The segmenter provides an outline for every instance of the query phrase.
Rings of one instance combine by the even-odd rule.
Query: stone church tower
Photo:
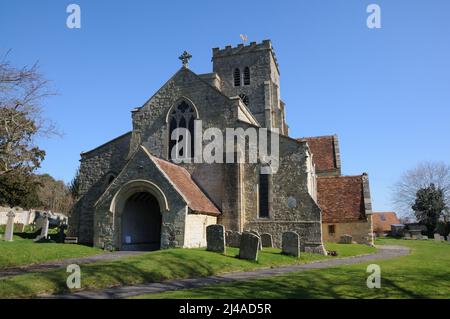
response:
[[[206,245],[205,229],[209,224],[221,223],[228,230],[240,231],[251,230],[272,234],[276,246],[281,246],[281,234],[285,231],[295,231],[301,236],[301,250],[324,253],[321,226],[321,211],[317,203],[316,178],[312,156],[307,142],[288,137],[288,128],[285,121],[285,107],[280,98],[279,68],[271,42],[265,39],[262,43],[212,49],[213,73],[196,74],[186,66],[190,56],[186,51],[180,58],[184,64],[142,107],[132,110],[132,131],[81,155],[80,178],[80,198],[69,221],[70,235],[79,237],[79,241],[101,247],[126,250],[178,247],[201,247]],[[172,132],[179,127],[186,128],[193,135],[202,134],[211,128],[219,129],[225,137],[227,129],[258,130],[265,128],[274,132],[279,142],[278,170],[272,174],[263,174],[263,162],[215,163],[199,162],[175,163],[171,151],[175,142],[171,140]],[[202,132],[195,131],[195,123],[202,120]],[[203,138],[203,148],[210,142]],[[252,151],[246,143],[245,153]],[[237,156],[235,147],[232,157]]]
[[[284,106],[280,99],[279,68],[273,48],[269,40],[264,40],[261,44],[251,43],[249,46],[239,45],[235,48],[228,46],[222,50],[218,48],[213,49],[213,72],[218,75],[221,80],[222,86],[221,91],[228,96],[240,96],[261,126],[270,128],[274,127],[278,128],[282,134],[287,135],[287,127],[285,121]]]

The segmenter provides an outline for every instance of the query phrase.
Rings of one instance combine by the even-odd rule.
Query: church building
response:
[[[226,229],[240,232],[250,230],[272,234],[275,247],[281,247],[281,234],[286,231],[296,231],[300,236],[302,251],[325,254],[322,235],[322,211],[319,205],[317,189],[318,185],[313,154],[307,140],[290,138],[285,118],[285,105],[280,97],[280,76],[279,67],[271,41],[265,40],[259,43],[212,49],[212,73],[198,74],[189,69],[188,62],[191,57],[186,51],[181,57],[182,67],[141,107],[131,110],[132,130],[81,155],[79,181],[79,198],[69,219],[69,235],[78,237],[79,242],[107,249],[126,250],[150,250],[178,247],[206,247],[206,226],[221,223]],[[180,162],[174,161],[172,150],[177,141],[171,138],[178,127],[189,131],[193,141],[199,133],[193,123],[201,120],[203,132],[210,128],[218,128],[225,137],[227,129],[266,129],[278,137],[278,170],[271,174],[264,173],[267,163],[261,160],[229,163]],[[241,151],[235,148],[233,158]],[[192,154],[195,147],[192,142]]]

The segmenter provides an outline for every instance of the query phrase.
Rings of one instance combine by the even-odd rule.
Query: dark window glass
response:
[[[241,80],[240,69],[238,68],[237,67],[234,71],[234,86],[240,86],[241,84]]]
[[[259,217],[262,218],[268,218],[269,216],[269,175],[267,174],[260,174],[259,177]]]
[[[331,234],[335,234],[335,225],[329,225],[328,228],[328,233]]]
[[[250,71],[249,67],[246,67],[244,70],[244,85],[250,85]]]

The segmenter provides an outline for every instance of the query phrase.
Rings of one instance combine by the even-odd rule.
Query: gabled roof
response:
[[[365,220],[366,216],[366,209],[364,201],[364,195],[363,176],[336,176],[331,177],[317,177],[317,192],[318,204],[322,210],[322,221],[326,223],[341,223]]]
[[[374,231],[381,231],[385,232],[391,230],[391,225],[396,224],[400,224],[400,222],[395,212],[374,212],[372,216],[373,227]]]
[[[188,205],[193,211],[209,213],[216,215],[220,214],[219,210],[204,193],[195,182],[189,172],[184,168],[175,164],[148,154],[151,159],[160,169],[180,194],[184,198]]]
[[[332,171],[340,168],[340,161],[338,151],[336,148],[337,142],[337,136],[321,136],[319,137],[311,137],[299,138],[298,140],[307,142],[313,155],[313,159],[316,166],[316,172],[323,172]]]

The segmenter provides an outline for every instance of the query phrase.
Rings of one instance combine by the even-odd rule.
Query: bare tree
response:
[[[54,124],[43,116],[43,100],[47,97],[55,94],[49,90],[49,82],[40,74],[38,65],[37,63],[30,67],[16,68],[7,60],[9,52],[0,58],[0,176],[10,172],[14,173],[21,172],[29,173],[39,166],[45,155],[45,152],[37,147],[34,142],[35,136],[47,136],[59,134]]]
[[[393,192],[393,202],[398,213],[404,216],[414,217],[412,207],[415,203],[417,192],[421,189],[426,188],[433,184],[438,188],[442,190],[447,207],[450,207],[450,165],[440,162],[424,162],[409,170],[403,174],[398,182],[394,185]]]

